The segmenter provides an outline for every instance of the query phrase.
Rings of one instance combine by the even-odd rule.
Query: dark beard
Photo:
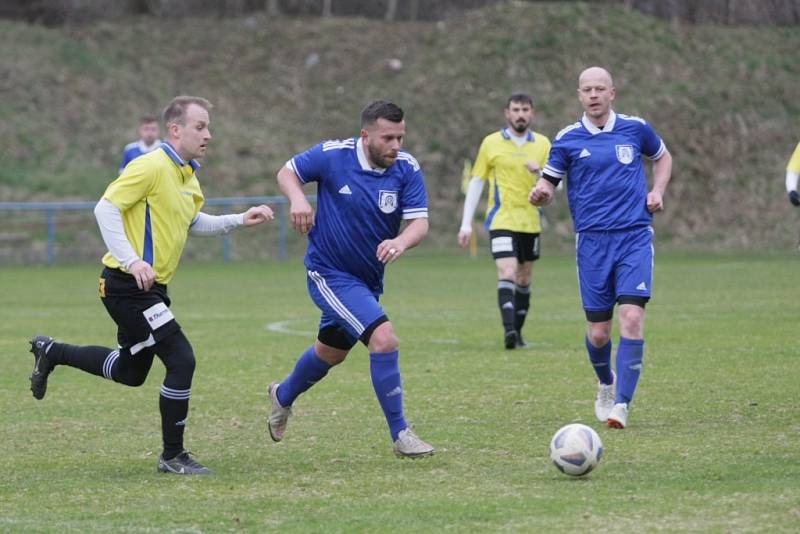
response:
[[[518,125],[521,123],[514,123],[516,124],[512,124],[513,129],[518,133],[521,134],[525,132],[528,128],[528,124],[526,122],[523,126]]]
[[[369,153],[369,157],[372,163],[376,165],[381,168],[385,169],[391,166],[394,162],[394,160],[388,160],[382,154],[369,145],[367,147]]]

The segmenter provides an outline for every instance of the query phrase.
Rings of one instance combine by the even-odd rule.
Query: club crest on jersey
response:
[[[398,199],[398,191],[379,190],[379,207],[382,212],[388,214],[393,213],[397,209]]]
[[[632,145],[616,145],[616,155],[618,160],[623,164],[629,164],[633,161],[633,157],[634,153]]]

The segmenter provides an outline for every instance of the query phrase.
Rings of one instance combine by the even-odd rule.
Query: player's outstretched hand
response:
[[[529,202],[535,206],[546,206],[552,201],[555,187],[552,183],[544,179],[539,179],[534,187],[531,191],[528,198]]]
[[[661,194],[654,191],[650,191],[647,196],[647,208],[650,213],[655,213],[655,212],[663,210],[663,199]]]
[[[308,201],[303,196],[301,199],[296,202],[292,202],[290,206],[290,217],[293,228],[303,234],[308,233],[314,225],[315,221],[315,215],[314,210]]]
[[[468,229],[461,229],[458,234],[458,242],[461,247],[465,248],[469,245],[472,233],[472,229],[466,230]]]
[[[155,282],[156,275],[150,264],[142,260],[136,260],[128,269],[129,273],[134,276],[135,279],[139,288],[144,291],[149,291]]]
[[[397,239],[390,240],[385,240],[378,245],[376,256],[378,260],[385,264],[396,261],[402,254],[405,250],[405,247],[401,241]]]
[[[795,190],[788,192],[789,201],[796,207],[800,207],[800,194]]]
[[[260,205],[249,208],[244,214],[244,226],[253,226],[274,219],[274,213],[267,205]]]

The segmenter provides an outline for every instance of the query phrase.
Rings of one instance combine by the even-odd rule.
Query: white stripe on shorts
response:
[[[343,319],[354,329],[359,336],[364,332],[365,328],[360,322],[345,306],[328,286],[323,277],[317,271],[308,271],[308,275],[315,283],[318,289],[326,301],[339,315]]]
[[[141,351],[143,349],[155,345],[156,341],[151,333],[148,338],[145,340],[132,346],[130,349],[131,354],[134,355]]]

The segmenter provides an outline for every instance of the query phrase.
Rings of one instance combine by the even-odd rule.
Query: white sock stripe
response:
[[[163,397],[170,400],[190,400],[190,396],[178,396],[168,395],[162,392],[161,395]]]
[[[104,361],[102,369],[103,375],[106,378],[112,380],[112,372],[114,364],[119,356],[119,351],[112,351],[108,355]]]
[[[360,335],[364,332],[365,328],[358,320],[336,296],[328,286],[323,277],[317,271],[309,271],[309,275],[315,283],[328,304],[352,327]]]
[[[175,394],[188,394],[191,390],[190,388],[186,389],[176,389],[170,388],[164,385],[162,385],[160,390]]]
[[[173,389],[162,385],[160,393],[165,398],[173,400],[189,400],[190,396],[191,389],[179,390]]]

